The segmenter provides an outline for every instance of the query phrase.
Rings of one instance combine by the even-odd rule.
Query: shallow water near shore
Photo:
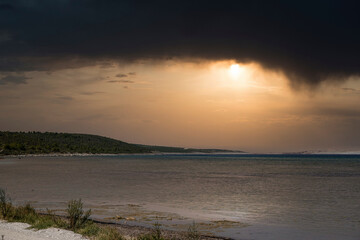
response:
[[[352,155],[269,155],[197,154],[191,155],[163,154],[157,155],[82,156],[6,158],[0,160],[0,187],[5,188],[16,204],[30,202],[36,207],[42,209],[48,208],[60,210],[66,208],[66,202],[71,199],[82,198],[86,207],[91,207],[95,218],[137,225],[149,226],[158,221],[166,228],[184,230],[194,221],[201,232],[240,239],[253,239],[257,240],[270,239],[302,239],[327,240],[336,239],[351,240],[360,239],[360,156]]]

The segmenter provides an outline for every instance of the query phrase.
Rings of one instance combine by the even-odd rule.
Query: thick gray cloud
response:
[[[134,81],[130,80],[110,80],[106,82],[110,83],[134,83]]]
[[[67,102],[71,102],[75,100],[74,99],[73,97],[65,96],[59,96],[57,97],[56,97],[53,99],[52,100],[53,103],[62,104],[63,104]]]
[[[0,0],[0,32],[6,32],[12,39],[2,43],[0,50],[0,71],[48,70],[94,64],[100,60],[121,60],[130,61],[143,58],[160,59],[191,57],[217,60],[224,59],[235,59],[243,62],[256,61],[268,68],[284,71],[294,83],[303,82],[310,84],[316,84],[328,78],[341,78],[360,74],[360,16],[358,12],[360,3],[353,1],[274,1],[162,1],[152,2],[148,1],[80,0],[76,1],[60,0],[54,1],[26,0]]]
[[[19,76],[7,75],[9,76],[2,77],[0,80],[0,85],[11,84],[27,84],[27,79],[32,79],[24,76]]]
[[[120,78],[127,77],[129,75],[123,74],[117,74],[116,77]]]
[[[94,92],[81,92],[80,95],[92,96],[93,95],[102,94],[105,92],[96,91],[92,91]]]
[[[347,88],[349,87],[346,88],[342,88],[343,91],[347,93],[356,95],[360,95],[360,90],[359,89],[351,88]]]
[[[6,32],[4,33],[0,33],[0,44],[3,42],[10,41],[11,40],[11,36],[7,33]]]

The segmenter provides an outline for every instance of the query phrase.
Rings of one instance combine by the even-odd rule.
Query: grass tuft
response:
[[[81,228],[77,230],[77,234],[78,233],[84,236],[91,237],[98,236],[102,230],[103,229],[96,224],[90,221],[89,221]]]
[[[66,211],[67,211],[69,220],[70,222],[70,229],[74,230],[75,231],[76,229],[83,228],[87,222],[91,214],[91,209],[90,209],[86,212],[84,212],[83,208],[83,204],[81,200],[81,199],[77,200],[72,200],[68,202],[68,207]]]
[[[0,218],[12,222],[22,222],[30,224],[32,229],[44,229],[54,227],[64,229],[71,229],[75,232],[90,238],[92,240],[122,240],[126,239],[115,227],[102,227],[95,223],[89,219],[92,210],[85,212],[84,213],[82,199],[69,201],[67,210],[68,216],[68,220],[55,215],[51,210],[47,210],[47,214],[41,214],[36,212],[36,211],[29,203],[23,206],[13,206],[10,197],[6,194],[4,190],[0,188]],[[140,236],[132,239],[137,240],[166,240],[166,238],[162,235],[161,224],[155,223],[152,233]],[[189,228],[186,239],[193,240],[200,240],[200,235],[194,222]]]
[[[165,239],[162,235],[161,226],[162,225],[156,222],[154,225],[153,229],[152,234],[149,234],[143,235],[139,237],[138,236],[138,240],[165,240]]]
[[[12,204],[11,199],[6,193],[4,189],[0,188],[0,213],[3,218],[9,217],[8,216],[11,212],[12,208]]]
[[[125,238],[120,234],[116,228],[110,227],[106,227],[102,228],[99,234],[95,239],[98,240],[124,240]]]
[[[192,240],[199,240],[200,238],[200,234],[197,228],[197,226],[194,221],[189,227],[188,230],[187,235],[187,239]]]
[[[51,218],[43,216],[44,217],[40,217],[32,224],[30,228],[37,229],[37,230],[50,228],[51,227],[58,227],[57,225]]]

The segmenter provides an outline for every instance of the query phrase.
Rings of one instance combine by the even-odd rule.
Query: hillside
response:
[[[0,132],[0,154],[7,155],[11,154],[15,155],[20,154],[36,154],[59,153],[110,153],[114,154],[119,153],[149,153],[152,151],[133,144],[129,144],[121,141],[95,135],[81,134],[57,133],[53,133],[45,132],[47,133],[35,132]]]
[[[160,152],[167,153],[171,152],[178,153],[189,153],[200,152],[205,153],[228,152],[233,152],[228,150],[214,149],[199,149],[158,146],[151,146],[135,144],[131,144],[121,141],[105,137],[94,135],[84,134],[80,134],[41,132],[0,132],[0,155],[10,155],[33,154],[66,153],[79,153],[102,154],[138,153],[145,153]]]

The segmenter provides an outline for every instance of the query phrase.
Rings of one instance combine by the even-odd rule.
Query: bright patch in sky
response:
[[[358,149],[360,111],[358,109],[360,86],[357,79],[350,80],[345,84],[321,86],[321,94],[304,92],[292,91],[284,74],[264,68],[258,63],[237,63],[233,60],[196,62],[192,61],[170,60],[162,62],[143,61],[130,64],[118,63],[102,64],[74,69],[67,69],[50,72],[34,71],[16,75],[25,81],[14,81],[1,85],[0,104],[0,111],[7,113],[0,115],[0,130],[75,132],[97,134],[135,143],[204,148],[221,148],[238,149],[251,152],[264,152],[341,149],[349,150]]]
[[[238,78],[240,75],[243,69],[238,65],[240,64],[232,64],[229,69],[230,76],[233,78]]]

